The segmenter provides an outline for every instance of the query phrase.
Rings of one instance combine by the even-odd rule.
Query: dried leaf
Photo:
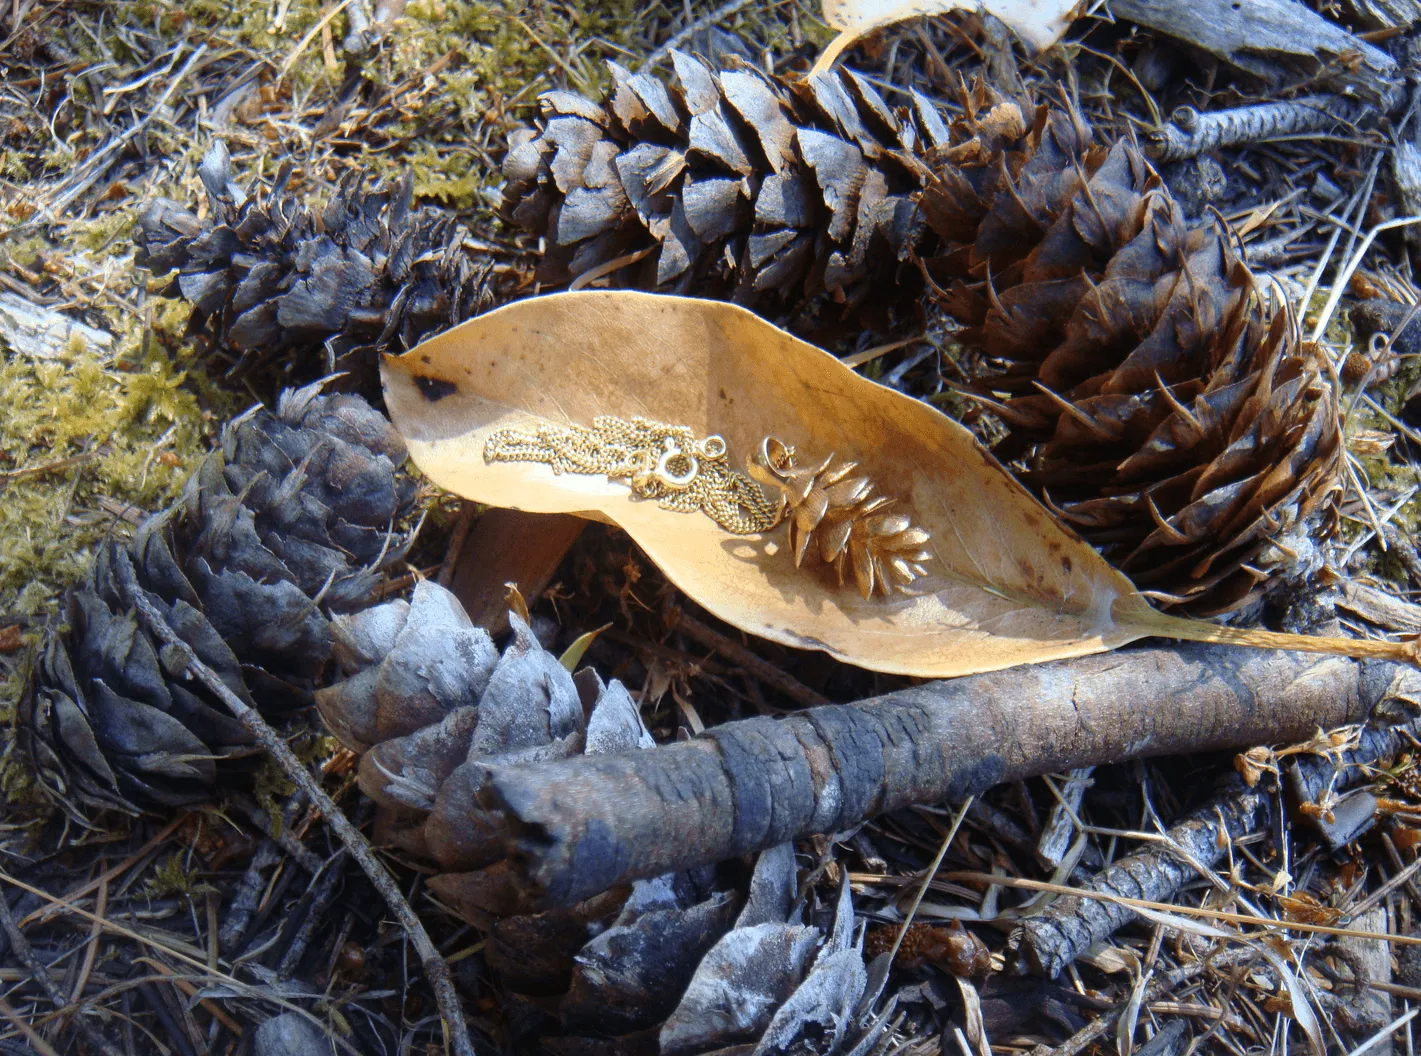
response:
[[[1148,606],[1091,548],[1068,533],[959,425],[926,404],[865,380],[833,358],[733,304],[625,292],[590,291],[518,301],[385,362],[386,403],[417,464],[435,483],[479,502],[538,512],[568,512],[620,524],[680,588],[725,621],[786,645],[819,649],[870,668],[922,675],[954,675],[1109,649],[1144,634],[1118,625],[1120,614]],[[587,424],[600,415],[643,416],[687,426],[698,436],[720,434],[741,466],[771,433],[794,445],[810,464],[834,453],[851,460],[931,534],[930,591],[918,596],[866,600],[819,567],[794,568],[783,527],[762,536],[730,536],[709,518],[634,500],[627,486],[603,476],[554,472],[540,463],[486,463],[482,442],[496,428],[531,428],[537,420]]]
[[[559,657],[559,661],[567,671],[572,672],[576,670],[587,650],[600,634],[612,625],[607,624],[594,630],[586,632],[573,641]]]
[[[856,41],[876,29],[914,17],[935,15],[962,8],[975,9],[980,5],[962,0],[823,0],[822,9],[825,22],[840,32],[817,61],[813,72],[821,72],[831,66],[840,53]],[[1039,50],[1050,46],[1063,35],[1081,4],[1080,0],[992,0],[979,6],[1011,27],[1027,44]]]
[[[583,291],[522,300],[470,321],[383,363],[386,405],[416,464],[434,483],[480,503],[541,513],[572,513],[623,527],[679,588],[718,617],[742,629],[789,646],[816,648],[868,669],[921,676],[955,676],[1107,650],[1148,635],[1414,661],[1417,644],[1316,638],[1210,625],[1159,613],[1091,547],[1065,529],[963,427],[926,404],[869,381],[829,355],[733,304],[625,291]],[[636,499],[627,483],[591,473],[557,472],[542,462],[486,462],[484,442],[495,430],[590,424],[606,415],[629,419],[640,416],[689,428],[698,438],[723,437],[733,468],[740,468],[771,434],[796,448],[809,466],[836,454],[931,536],[921,546],[932,555],[911,594],[865,598],[820,563],[794,567],[784,524],[762,535],[731,535],[711,518]]]

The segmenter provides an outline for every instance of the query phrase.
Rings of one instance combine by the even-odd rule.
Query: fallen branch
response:
[[[625,881],[726,859],[810,834],[841,832],[880,812],[965,797],[1007,780],[1150,755],[1228,749],[1305,739],[1316,730],[1362,721],[1387,694],[1418,684],[1418,672],[1398,664],[1184,644],[1177,648],[1147,648],[1020,668],[923,685],[852,705],[813,708],[782,719],[756,718],[726,724],[687,741],[636,752],[494,768],[463,768],[442,786],[430,828],[447,834],[429,848],[447,869],[475,869],[510,853],[544,905],[566,905]],[[498,835],[482,841],[470,837],[469,805],[475,801],[499,823],[478,828]],[[475,787],[457,787],[462,776]]]
[[[1270,83],[1281,84],[1296,80],[1298,71],[1336,85],[1350,95],[1364,93],[1382,101],[1387,108],[1401,101],[1402,87],[1397,64],[1389,55],[1327,20],[1297,0],[1251,0],[1245,5],[1232,0],[1194,0],[1188,4],[1170,0],[1112,0],[1108,8],[1116,18],[1128,20],[1191,44]]]
[[[139,584],[126,552],[119,551],[113,567],[127,599],[133,603],[154,635],[165,644],[165,664],[175,661],[189,674],[203,683],[245,726],[291,780],[297,784],[370,879],[410,938],[434,993],[446,1038],[456,1056],[475,1056],[460,1002],[454,987],[450,969],[396,883],[365,840],[271,726],[224,682],[219,674],[201,660]]]
[[[53,359],[70,353],[74,346],[87,347],[92,354],[105,355],[111,352],[115,342],[112,334],[86,325],[66,314],[32,302],[7,291],[0,291],[0,341],[13,352],[35,359]]]

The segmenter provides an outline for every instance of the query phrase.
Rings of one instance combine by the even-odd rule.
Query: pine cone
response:
[[[618,87],[609,102],[598,104],[563,90],[543,94],[540,125],[513,133],[504,166],[506,218],[548,241],[538,277],[557,284],[638,253],[645,261],[627,269],[623,282],[641,288],[730,298],[748,305],[770,297],[792,309],[821,291],[853,307],[873,292],[875,312],[895,304],[915,307],[921,288],[916,267],[904,265],[920,228],[913,199],[928,177],[919,155],[946,139],[947,129],[931,105],[914,91],[912,108],[891,108],[865,79],[843,68],[799,80],[768,76],[748,66],[716,73],[688,54],[674,53],[675,81],[668,84],[610,63]]]
[[[591,667],[570,676],[517,615],[510,614],[513,636],[500,658],[486,632],[473,626],[452,594],[428,580],[411,597],[334,618],[335,657],[346,679],[316,693],[322,717],[349,748],[365,752],[359,767],[359,786],[380,805],[375,837],[433,863],[429,886],[435,897],[486,933],[484,961],[503,990],[515,1034],[555,1053],[690,1053],[765,1036],[787,1048],[801,1032],[834,1041],[813,1051],[837,1051],[867,1029],[852,1013],[867,983],[862,956],[852,945],[853,909],[845,888],[828,934],[790,918],[797,886],[792,847],[785,845],[762,854],[746,894],[720,883],[713,868],[665,876],[606,893],[567,909],[533,912],[525,889],[505,858],[507,834],[477,800],[479,784],[491,767],[523,761],[635,750],[653,743],[628,692],[616,681],[604,685]]]
[[[926,546],[931,534],[912,524],[907,514],[887,512],[896,500],[873,494],[873,484],[867,476],[853,476],[857,462],[835,464],[832,454],[815,467],[798,467],[795,450],[773,437],[767,437],[746,467],[754,479],[779,491],[781,513],[789,522],[790,548],[797,568],[816,537],[819,558],[835,568],[840,586],[844,584],[846,567],[850,567],[861,594],[867,600],[877,590],[886,596],[894,590],[905,591],[915,580],[928,574],[922,565],[933,557]]]
[[[89,580],[69,596],[67,630],[50,636],[33,676],[20,726],[41,782],[77,817],[82,807],[125,809],[191,804],[211,796],[217,775],[216,760],[252,753],[252,739],[219,700],[169,667],[169,658],[132,599],[140,590],[200,657],[248,704],[270,713],[307,706],[332,653],[330,622],[324,612],[343,613],[366,605],[385,568],[403,553],[391,527],[413,502],[413,482],[397,471],[406,453],[389,423],[356,395],[321,395],[315,385],[283,394],[275,413],[258,408],[234,420],[223,431],[220,445],[190,479],[178,507],[145,520],[129,543],[110,540],[98,551]]]
[[[1077,114],[1040,110],[1031,124],[1001,120],[1004,104],[979,91],[952,130],[959,144],[931,159],[935,178],[919,200],[927,223],[943,241],[929,268],[946,290],[941,303],[970,328],[958,336],[981,351],[992,369],[976,386],[1011,431],[997,452],[1004,460],[1023,459],[1021,478],[1104,555],[1162,602],[1202,615],[1230,612],[1256,598],[1273,571],[1321,564],[1310,541],[1330,533],[1335,523],[1342,450],[1337,397],[1317,349],[1302,343],[1287,308],[1270,311],[1228,232],[1212,224],[1191,227],[1133,141],[1098,147]]]
[[[401,351],[490,307],[496,299],[491,261],[463,249],[466,233],[454,217],[433,209],[412,210],[412,179],[407,175],[391,187],[366,189],[364,175],[356,171],[344,178],[332,200],[320,211],[287,190],[290,167],[283,168],[272,188],[249,195],[233,181],[227,148],[218,140],[208,152],[199,170],[208,195],[208,218],[202,221],[175,201],[157,198],[140,213],[137,261],[157,274],[178,271],[165,293],[193,303],[190,332],[203,334],[233,362],[231,373],[239,378],[272,363],[303,378],[348,370],[372,379],[379,351]]]

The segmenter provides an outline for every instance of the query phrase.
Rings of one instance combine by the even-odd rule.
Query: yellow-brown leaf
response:
[[[823,650],[847,662],[875,670],[921,676],[955,676],[1107,650],[1147,635],[1416,661],[1417,644],[1318,638],[1212,625],[1159,613],[1092,548],[1060,525],[963,427],[926,404],[867,380],[830,355],[730,303],[625,291],[584,291],[527,299],[474,319],[382,363],[387,407],[416,464],[435,484],[480,503],[532,512],[573,514],[621,525],[684,593],[730,624],[786,645]],[[635,498],[626,484],[598,475],[561,473],[537,462],[485,462],[484,441],[495,429],[535,430],[540,423],[587,425],[601,415],[647,418],[689,427],[697,436],[722,435],[737,469],[772,435],[797,448],[810,466],[825,452],[848,459],[930,537],[921,545],[931,556],[912,596],[864,597],[815,560],[795,568],[785,524],[762,536],[731,536],[707,516],[675,512]],[[860,587],[874,575],[866,549],[850,547]],[[919,533],[903,540],[916,549]]]
[[[417,465],[438,485],[479,502],[530,511],[575,513],[621,525],[681,589],[726,622],[787,645],[823,649],[846,661],[879,670],[921,675],[954,675],[1109,649],[1142,634],[1122,628],[1112,609],[1148,608],[1124,577],[1055,521],[962,427],[931,407],[859,376],[832,357],[731,304],[618,291],[559,294],[518,302],[457,327],[384,364],[387,406]],[[587,425],[598,415],[643,416],[723,436],[738,467],[771,433],[794,445],[809,463],[838,451],[929,532],[928,594],[866,600],[813,561],[794,568],[783,527],[762,537],[731,537],[706,516],[672,512],[632,497],[627,486],[600,476],[560,474],[538,463],[485,463],[482,440],[495,428],[528,428],[539,419]]]

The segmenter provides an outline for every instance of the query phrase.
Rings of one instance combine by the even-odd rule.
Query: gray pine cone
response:
[[[824,928],[799,920],[794,850],[787,844],[762,854],[746,891],[723,886],[713,868],[663,876],[591,898],[571,908],[535,912],[505,856],[507,835],[478,801],[480,779],[494,766],[577,754],[633,751],[653,744],[630,695],[616,680],[606,685],[590,667],[571,676],[516,615],[509,616],[514,635],[501,656],[446,589],[424,581],[409,602],[395,601],[336,618],[332,628],[345,680],[318,692],[318,705],[328,725],[350,748],[365,752],[359,768],[360,787],[380,805],[376,837],[434,864],[428,887],[439,901],[485,932],[484,962],[503,988],[513,1034],[547,1052],[563,1054],[690,1054],[742,1044],[745,1052],[853,1053],[867,1051],[886,1021],[868,1015],[868,981],[847,887],[836,904],[812,915]]]
[[[342,369],[373,379],[377,353],[403,350],[492,306],[495,296],[491,262],[464,249],[465,232],[455,217],[434,209],[412,209],[412,179],[407,175],[392,186],[368,189],[359,172],[344,178],[332,200],[319,210],[287,189],[291,169],[284,167],[271,188],[249,194],[233,181],[228,152],[220,140],[211,147],[199,170],[208,195],[209,213],[204,221],[173,200],[157,198],[140,213],[136,262],[159,274],[177,272],[165,294],[192,302],[191,332],[204,334],[216,350],[232,359],[231,374],[242,377],[272,362],[301,380]]]
[[[21,731],[42,784],[76,817],[84,807],[126,810],[197,803],[213,794],[219,759],[251,753],[249,734],[200,684],[178,677],[132,598],[141,590],[200,657],[247,703],[269,712],[307,706],[332,653],[329,613],[348,612],[367,604],[385,569],[404,552],[394,525],[413,503],[413,483],[400,472],[405,449],[389,423],[357,395],[322,395],[316,385],[283,394],[275,413],[257,407],[224,428],[220,445],[189,480],[180,504],[143,522],[130,542],[108,541],[97,554],[89,580],[69,596],[67,630],[51,635],[35,668],[21,718]]]

